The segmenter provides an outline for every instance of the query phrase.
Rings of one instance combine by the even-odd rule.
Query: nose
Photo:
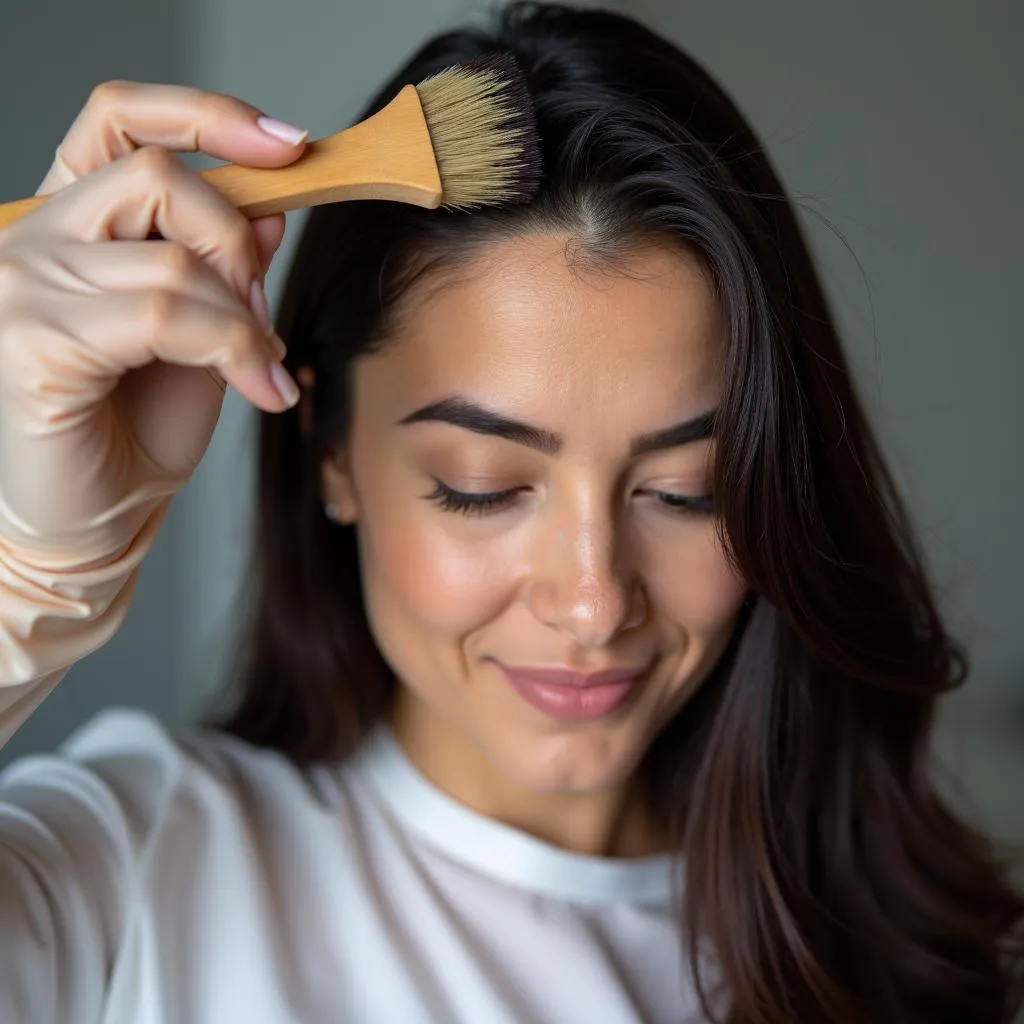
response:
[[[569,635],[582,647],[599,648],[607,645],[621,632],[643,621],[646,611],[642,585],[631,565],[628,539],[619,535],[613,516],[583,513],[548,526],[542,543],[537,544],[533,568],[528,584],[527,597],[530,610],[538,620]]]

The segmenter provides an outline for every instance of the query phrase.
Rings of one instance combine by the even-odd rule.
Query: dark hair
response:
[[[449,65],[503,49],[517,57],[535,102],[545,171],[540,195],[527,206],[470,213],[432,212],[392,203],[353,202],[314,209],[296,252],[278,318],[292,368],[311,366],[317,383],[306,411],[262,417],[256,554],[258,575],[248,664],[238,701],[223,727],[254,743],[278,749],[300,765],[347,755],[388,707],[395,684],[366,623],[354,530],[328,522],[320,495],[319,463],[349,427],[351,361],[385,342],[411,282],[466,260],[478,243],[538,227],[566,227],[586,256],[609,261],[637,240],[664,240],[697,255],[709,271],[724,318],[724,394],[718,417],[715,486],[724,541],[753,595],[713,676],[659,737],[648,757],[665,817],[686,860],[681,927],[712,945],[731,1024],[850,1022],[993,1024],[1010,1020],[1018,1003],[1023,903],[1002,876],[992,848],[951,814],[929,777],[930,737],[938,697],[963,682],[965,661],[944,630],[902,505],[856,395],[834,323],[791,204],[758,139],[722,89],[690,57],[630,19],[612,13],[519,2],[498,13],[492,29],[454,31],[427,42],[382,90],[365,114],[381,108],[399,89]],[[699,975],[695,942],[690,960],[709,1018],[717,998]]]

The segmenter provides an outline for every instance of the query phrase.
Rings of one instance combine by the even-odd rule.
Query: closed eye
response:
[[[468,516],[480,516],[506,509],[515,502],[516,496],[527,488],[518,487],[492,492],[465,492],[454,489],[435,478],[435,490],[425,497],[445,511],[458,513]],[[684,495],[660,491],[645,492],[653,496],[666,510],[678,515],[711,515],[714,511],[713,495]]]
[[[708,515],[714,513],[714,504],[713,495],[683,495],[658,491],[651,492],[664,507],[670,511],[680,514],[689,514]]]
[[[457,491],[435,478],[435,490],[425,497],[445,511],[457,512],[467,516],[484,515],[507,507],[514,502],[516,495],[524,488],[512,488],[500,491],[480,493]]]

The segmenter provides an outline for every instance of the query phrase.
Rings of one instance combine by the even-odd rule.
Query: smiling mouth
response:
[[[647,668],[632,668],[613,669],[587,674],[563,668],[540,667],[532,668],[514,668],[498,664],[502,672],[513,688],[529,704],[551,718],[567,721],[585,721],[603,718],[622,708],[640,689],[648,674]]]

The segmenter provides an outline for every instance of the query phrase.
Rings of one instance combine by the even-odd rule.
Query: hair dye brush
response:
[[[249,218],[345,200],[379,199],[403,202],[427,208],[445,207],[463,209],[528,201],[536,192],[540,178],[540,154],[532,102],[515,59],[508,53],[498,53],[444,70],[414,86],[406,85],[384,109],[343,132],[309,143],[303,155],[288,167],[268,169],[226,164],[201,172],[202,176]],[[0,229],[47,201],[46,195],[0,205]]]

